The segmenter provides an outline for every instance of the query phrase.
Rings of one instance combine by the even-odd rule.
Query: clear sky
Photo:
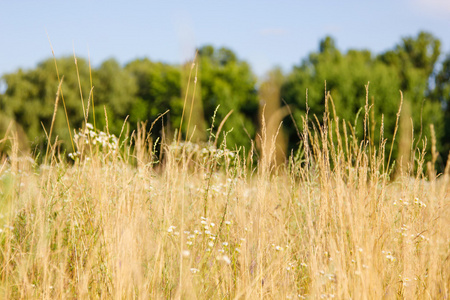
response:
[[[91,61],[95,66],[111,56],[124,64],[136,58],[146,57],[171,63],[180,63],[192,57],[195,47],[207,44],[230,47],[241,58],[248,61],[256,74],[261,75],[275,65],[281,66],[286,71],[306,57],[309,52],[317,50],[319,41],[327,35],[334,36],[339,50],[368,49],[377,53],[393,48],[404,36],[416,36],[419,31],[424,30],[432,33],[442,41],[443,53],[450,53],[450,0],[384,0],[370,1],[358,0],[286,1],[243,0],[199,1],[195,0],[127,1],[94,1],[0,0],[0,75],[21,68],[31,68],[52,55],[46,34],[47,30],[57,56],[72,55],[74,47],[77,56],[86,57],[89,49]]]

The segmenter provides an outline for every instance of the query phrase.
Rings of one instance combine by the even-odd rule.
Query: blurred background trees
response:
[[[185,99],[186,107],[182,129],[182,137],[199,141],[206,141],[214,112],[219,105],[215,121],[216,128],[229,112],[234,111],[226,121],[222,132],[227,133],[227,146],[233,148],[237,145],[248,149],[261,127],[262,106],[265,105],[264,118],[278,124],[283,118],[285,136],[278,139],[279,152],[277,157],[299,147],[301,141],[296,130],[302,130],[302,118],[306,111],[306,90],[308,95],[310,122],[315,114],[321,121],[325,106],[325,92],[329,92],[338,116],[355,126],[358,135],[362,138],[363,111],[355,125],[355,116],[366,103],[366,86],[369,82],[368,104],[373,112],[371,119],[373,126],[368,134],[374,144],[380,143],[379,130],[383,114],[384,118],[385,138],[392,139],[400,98],[400,89],[404,97],[402,131],[404,136],[414,130],[415,141],[426,136],[430,145],[430,124],[434,124],[440,157],[438,163],[443,167],[450,148],[450,53],[445,58],[441,56],[440,41],[430,34],[422,32],[416,36],[404,38],[390,50],[379,54],[374,54],[367,50],[356,50],[340,51],[332,37],[326,37],[320,43],[317,51],[312,52],[286,75],[280,69],[274,69],[258,81],[247,62],[240,59],[232,50],[208,45],[199,49],[196,65],[191,64],[177,65],[151,61],[147,58],[133,60],[123,67],[113,58],[92,69],[93,94],[90,100],[90,75],[88,62],[81,58],[77,62],[85,106],[90,101],[89,119],[99,130],[106,126],[104,109],[107,113],[109,130],[118,135],[127,116],[130,130],[136,129],[139,122],[148,120],[147,127],[163,112],[170,110],[153,128],[153,135],[159,136],[163,127],[172,135],[179,128]],[[22,140],[32,149],[38,151],[45,149],[46,139],[42,126],[49,130],[52,117],[58,82],[53,58],[40,63],[36,68],[2,75],[7,88],[0,96],[0,133],[2,137],[9,124],[14,124],[18,132],[22,132]],[[64,76],[62,90],[72,130],[81,127],[84,117],[74,58],[64,57],[56,60],[60,76]],[[53,132],[63,141],[62,149],[69,149],[69,134],[61,100]],[[286,112],[285,102],[289,107],[292,117]],[[189,116],[191,116],[189,132],[186,137]],[[188,92],[188,75],[192,76]],[[194,77],[197,81],[194,94]],[[394,154],[400,151],[395,145]]]
[[[48,132],[51,123],[56,95],[59,83],[56,73],[54,59],[49,59],[39,64],[35,69],[25,71],[20,70],[15,73],[3,75],[3,78],[7,84],[7,88],[4,94],[0,96],[0,110],[2,113],[2,119],[13,120],[18,128],[25,133],[30,143],[30,147],[34,150],[41,151],[45,149],[46,137],[42,126],[43,124]],[[76,70],[73,58],[65,57],[57,60],[58,67],[60,76],[64,81],[62,89],[68,114],[70,118],[71,125],[76,128],[80,127],[84,119]],[[59,136],[59,139],[68,142],[70,141],[67,125],[65,118],[64,111],[61,106],[57,113],[54,133]],[[82,59],[78,59],[80,81],[83,88],[83,95],[87,98],[90,90],[89,77],[89,70],[87,62]],[[5,130],[6,122],[2,122],[2,129]]]
[[[405,38],[394,49],[378,55],[373,55],[369,50],[350,50],[343,54],[335,47],[335,42],[330,36],[321,41],[318,52],[313,52],[299,65],[294,67],[281,89],[281,97],[293,107],[293,112],[297,127],[302,128],[302,118],[306,111],[306,90],[308,90],[308,101],[311,115],[316,115],[320,120],[325,109],[325,89],[330,93],[338,116],[345,119],[353,125],[358,111],[363,108],[366,102],[366,85],[370,82],[369,86],[368,103],[373,111],[373,116],[376,127],[380,127],[382,115],[384,115],[384,137],[392,141],[396,120],[396,116],[400,102],[400,91],[402,91],[404,100],[402,112],[402,118],[407,120],[412,119],[414,127],[407,121],[402,124],[400,139],[410,138],[413,128],[415,140],[426,135],[429,137],[430,124],[434,124],[438,145],[438,150],[443,151],[445,142],[450,136],[444,137],[444,114],[443,105],[445,96],[440,98],[433,95],[434,91],[441,88],[443,82],[436,83],[434,87],[430,83],[433,77],[440,51],[440,42],[431,35],[426,33],[421,33],[415,38]],[[290,147],[294,147],[299,141],[291,119],[286,119],[289,135]],[[362,139],[363,131],[363,120],[364,110],[355,126],[357,135]],[[380,137],[379,130],[370,133],[374,143],[379,145]],[[398,142],[394,146],[394,153],[398,153]],[[421,126],[424,130],[421,136]],[[428,138],[428,147],[431,142]]]
[[[449,155],[450,147],[450,52],[444,60],[437,74],[434,79],[434,88],[431,92],[431,98],[438,102],[442,105],[444,117],[444,124],[443,122],[444,129],[442,133],[442,137],[440,141],[441,151],[441,155],[444,155],[443,159],[446,159],[445,155]]]
[[[254,138],[256,132],[258,119],[257,117],[259,105],[256,87],[256,77],[252,72],[249,65],[244,61],[239,60],[236,55],[230,50],[225,48],[215,49],[211,46],[206,46],[199,49],[199,61],[201,89],[201,98],[203,102],[204,112],[204,116],[208,123],[208,127],[211,127],[212,117],[216,108],[220,105],[217,111],[215,123],[216,128],[229,112],[233,110],[223,127],[223,132],[231,132],[227,136],[227,146],[234,149],[235,145],[244,146],[249,150],[250,142],[250,137]]]

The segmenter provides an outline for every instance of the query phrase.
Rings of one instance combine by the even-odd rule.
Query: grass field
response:
[[[449,165],[444,175],[436,176],[432,162],[428,164],[428,172],[414,171],[424,169],[423,151],[413,150],[414,164],[398,164],[394,175],[386,162],[385,143],[375,146],[334,129],[340,124],[330,119],[328,127],[303,132],[304,152],[277,167],[274,163],[275,138],[261,135],[262,153],[250,151],[247,155],[211,144],[200,145],[187,142],[163,142],[157,156],[153,151],[156,147],[143,129],[122,142],[89,126],[75,136],[78,153],[70,155],[75,163],[69,163],[52,148],[44,164],[37,165],[31,157],[20,155],[12,139],[12,153],[0,163],[0,298],[77,299],[92,298],[137,299],[329,299],[397,299],[448,299],[450,283],[450,256]]]

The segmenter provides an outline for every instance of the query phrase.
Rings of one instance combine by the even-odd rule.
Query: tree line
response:
[[[86,111],[82,107],[80,99],[90,103],[87,119],[102,131],[106,125],[105,112],[108,117],[108,130],[118,135],[127,116],[129,130],[134,130],[139,122],[148,120],[148,126],[163,113],[170,110],[163,118],[154,125],[153,134],[158,135],[164,130],[173,133],[180,127],[182,115],[192,120],[187,129],[187,121],[183,122],[182,133],[195,140],[206,141],[213,121],[220,123],[232,110],[223,127],[228,147],[243,146],[248,149],[261,127],[262,106],[266,107],[263,115],[268,119],[278,111],[288,107],[289,114],[285,111],[277,116],[284,124],[280,135],[284,141],[280,143],[284,154],[299,148],[301,141],[298,133],[303,127],[302,119],[308,109],[308,116],[314,122],[314,114],[320,119],[325,110],[326,98],[330,100],[337,115],[351,124],[360,136],[364,134],[362,128],[362,118],[354,119],[365,105],[369,103],[373,127],[371,134],[373,144],[380,142],[379,128],[383,122],[384,138],[392,139],[400,100],[400,90],[404,96],[402,115],[406,121],[400,124],[415,142],[426,137],[430,148],[430,124],[434,124],[436,144],[440,156],[438,163],[444,166],[450,147],[450,53],[443,57],[440,40],[429,33],[421,32],[417,36],[404,38],[390,50],[376,55],[367,50],[349,50],[345,53],[337,49],[334,38],[326,37],[321,41],[317,50],[312,52],[289,72],[285,75],[280,69],[274,69],[258,81],[249,64],[227,48],[217,49],[208,45],[199,49],[196,65],[190,63],[179,65],[152,61],[148,58],[136,59],[123,66],[113,59],[105,61],[97,68],[90,68],[88,60],[65,57],[56,59],[57,72],[63,80],[61,91],[72,128],[81,128]],[[43,151],[47,141],[45,133],[52,120],[56,93],[59,83],[54,60],[50,58],[38,64],[36,68],[2,75],[7,88],[0,96],[0,133],[4,134],[12,120],[24,143],[35,151]],[[58,109],[54,126],[54,133],[63,143],[61,149],[69,149],[67,142],[70,138],[64,110]]]

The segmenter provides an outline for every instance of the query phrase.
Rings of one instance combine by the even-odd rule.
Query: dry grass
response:
[[[134,148],[86,127],[86,138],[79,134],[74,137],[79,153],[74,155],[75,164],[69,164],[59,157],[54,149],[47,165],[36,166],[31,158],[19,156],[16,148],[0,165],[0,298],[79,299],[89,298],[138,299],[218,299],[295,298],[378,299],[384,298],[445,299],[449,297],[450,261],[449,166],[446,174],[428,181],[420,171],[412,177],[412,169],[421,169],[423,153],[412,153],[416,159],[408,170],[399,170],[395,180],[390,179],[385,167],[384,142],[377,149],[365,141],[359,142],[350,134],[351,130],[337,120],[325,122],[327,126],[308,132],[310,152],[274,169],[271,153],[263,153],[264,161],[255,166],[252,155],[245,156],[227,149],[189,143],[163,144],[163,162],[157,162],[153,152],[154,146],[143,129],[131,138]],[[262,146],[275,142],[263,134]]]
[[[263,299],[312,299],[325,298],[348,299],[447,299],[450,295],[450,194],[450,163],[444,174],[435,175],[436,147],[432,136],[432,162],[424,162],[425,151],[406,145],[400,152],[411,158],[398,163],[394,180],[385,145],[395,142],[383,140],[377,147],[372,140],[375,129],[370,117],[370,109],[366,99],[363,141],[357,139],[354,128],[336,117],[331,96],[327,94],[326,111],[322,125],[308,123],[308,113],[303,121],[304,152],[279,165],[276,157],[278,124],[263,122],[259,144],[262,153],[231,151],[217,144],[223,122],[205,145],[182,142],[176,136],[173,143],[154,143],[142,124],[132,136],[122,138],[98,131],[86,121],[83,128],[71,138],[73,163],[68,163],[57,151],[58,140],[51,142],[43,164],[39,165],[26,155],[19,155],[18,137],[11,133],[0,142],[10,145],[10,155],[0,159],[0,299],[79,299],[91,298],[120,299]],[[422,172],[425,165],[429,169],[426,177]],[[328,103],[334,113],[331,119]],[[52,129],[47,140],[52,141]],[[160,149],[158,157],[154,149]]]

